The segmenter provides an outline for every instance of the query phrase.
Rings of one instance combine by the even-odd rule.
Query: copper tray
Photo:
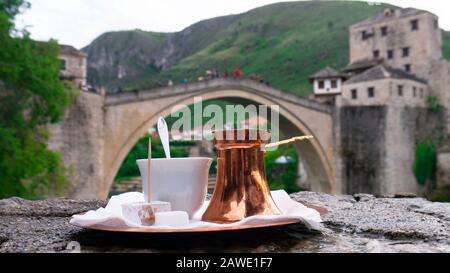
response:
[[[178,233],[193,233],[216,232],[236,231],[243,230],[259,229],[268,228],[273,228],[286,226],[301,223],[296,219],[294,220],[287,220],[281,221],[274,223],[268,223],[250,224],[234,226],[203,227],[201,228],[179,228],[175,229],[165,228],[164,229],[160,228],[115,228],[93,227],[81,227],[92,230],[112,232],[131,233],[146,233],[155,234]],[[328,212],[326,208],[305,203],[301,202],[308,207],[317,210],[322,217]]]
[[[104,231],[113,232],[136,233],[150,233],[154,234],[173,233],[195,233],[214,232],[218,232],[233,231],[254,229],[263,228],[272,228],[285,226],[299,223],[299,220],[286,220],[275,223],[269,223],[251,224],[235,226],[213,227],[189,228],[153,228],[112,228],[94,227],[84,228],[92,230]]]

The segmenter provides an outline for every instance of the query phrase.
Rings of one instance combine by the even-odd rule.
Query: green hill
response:
[[[110,91],[117,90],[118,86],[124,89],[149,88],[164,84],[170,79],[177,82],[184,78],[194,81],[208,69],[216,68],[222,71],[239,67],[246,74],[261,74],[272,86],[306,97],[312,90],[307,80],[308,76],[327,65],[340,68],[348,64],[348,29],[350,25],[374,15],[385,9],[389,5],[369,5],[363,2],[335,1],[308,1],[279,3],[257,8],[242,14],[219,17],[199,22],[177,33],[155,33],[138,30],[108,33],[101,36],[84,49],[89,55],[89,68],[88,77],[90,82],[106,86]],[[446,56],[450,57],[450,34],[444,32]],[[119,74],[124,77],[118,79]]]

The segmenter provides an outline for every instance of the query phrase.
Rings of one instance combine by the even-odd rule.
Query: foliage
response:
[[[32,41],[27,32],[15,30],[13,19],[22,9],[27,7],[27,3],[21,0],[8,0],[0,2],[0,154],[0,198],[14,195],[29,198],[33,198],[56,194],[62,190],[67,170],[62,166],[59,154],[48,150],[46,144],[48,134],[44,127],[49,122],[55,122],[59,120],[70,102],[71,92],[66,92],[64,85],[59,79],[59,70],[60,64],[58,58],[59,48],[55,41],[47,43]]]
[[[267,178],[269,185],[272,190],[279,189],[285,189],[288,193],[297,192],[301,190],[297,183],[298,169],[298,157],[297,153],[295,149],[291,144],[287,146],[280,146],[276,151],[270,151],[266,152],[265,162],[266,166],[266,172]],[[284,164],[277,164],[275,161],[282,155],[291,157],[293,159],[292,162]]]
[[[428,110],[429,111],[433,113],[440,113],[442,110],[442,105],[441,105],[438,97],[434,96],[429,96],[426,98],[426,102]]]
[[[416,177],[418,183],[423,186],[426,185],[427,181],[435,181],[436,167],[437,155],[436,151],[436,147],[432,142],[427,141],[416,144],[415,159],[413,170]]]
[[[429,199],[434,202],[443,202],[450,203],[450,186],[445,186],[440,188],[439,188],[432,192],[432,193]]]

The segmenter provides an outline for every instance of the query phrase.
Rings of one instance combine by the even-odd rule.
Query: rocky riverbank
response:
[[[325,208],[329,211],[323,218],[323,232],[310,232],[300,224],[283,228],[218,234],[159,235],[123,234],[90,231],[69,225],[71,215],[104,206],[106,202],[98,201],[87,201],[64,199],[52,199],[40,201],[29,201],[17,198],[0,200],[0,252],[68,252],[72,251],[91,252],[267,252],[450,252],[450,204],[430,202],[424,199],[405,196],[378,198],[364,194],[349,196],[334,196],[326,194],[309,192],[302,192],[291,195],[295,200]]]

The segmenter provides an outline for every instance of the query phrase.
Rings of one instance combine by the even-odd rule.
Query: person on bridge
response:
[[[224,77],[227,78],[229,77],[229,72],[227,68],[224,73]]]
[[[206,76],[207,81],[208,80],[212,79],[212,71],[210,70],[208,70],[205,72]]]
[[[233,71],[233,75],[237,80],[240,76],[240,72],[238,68],[235,68]]]
[[[239,71],[239,79],[242,80],[244,79],[244,72],[243,71]]]
[[[214,79],[218,78],[218,70],[216,68],[212,69],[212,71],[211,78]]]

